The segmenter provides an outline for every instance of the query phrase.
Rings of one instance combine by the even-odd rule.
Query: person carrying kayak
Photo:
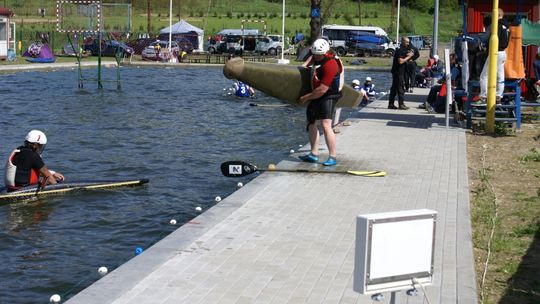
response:
[[[32,130],[26,135],[24,144],[11,152],[6,165],[4,182],[8,191],[14,191],[26,186],[39,184],[39,179],[40,175],[45,179],[47,184],[55,184],[60,181],[64,181],[64,176],[60,173],[48,169],[41,157],[47,143],[47,137],[42,131],[36,130]]]

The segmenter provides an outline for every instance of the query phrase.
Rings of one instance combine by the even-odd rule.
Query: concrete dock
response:
[[[431,114],[416,108],[427,95],[427,89],[416,88],[415,93],[405,95],[410,110],[388,110],[386,100],[375,101],[348,120],[351,126],[342,126],[338,135],[338,169],[355,170],[385,170],[387,177],[361,177],[344,174],[317,174],[265,172],[216,205],[70,299],[67,303],[116,303],[158,304],[177,303],[374,303],[370,297],[353,292],[353,278],[355,247],[356,216],[362,214],[427,208],[438,212],[434,263],[434,282],[424,292],[420,289],[417,297],[407,296],[404,291],[397,294],[401,303],[477,303],[469,204],[465,130],[456,126],[445,127],[444,114]],[[319,168],[315,165],[299,162],[296,154],[279,163],[277,167],[300,168]],[[389,303],[390,294],[386,293],[384,303]],[[321,150],[321,157],[325,159],[326,150]]]

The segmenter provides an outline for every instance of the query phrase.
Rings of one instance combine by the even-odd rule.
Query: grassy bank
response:
[[[245,1],[241,0],[189,1],[175,1],[173,3],[173,22],[183,19],[204,30],[206,35],[212,35],[224,28],[240,28],[244,19],[259,19],[266,21],[268,33],[281,33],[282,11],[282,1],[270,2],[262,0]],[[391,6],[389,2],[361,2],[361,8],[357,2],[344,0],[322,1],[325,24],[375,25],[384,28],[393,39],[395,35],[395,24],[392,19]],[[55,50],[65,42],[65,34],[56,33],[56,3],[52,1],[31,0],[25,1],[6,0],[6,5],[17,14],[14,19],[17,23],[17,39],[23,42],[23,49],[28,46],[31,40],[35,40],[37,32],[48,32],[54,35]],[[431,35],[433,28],[433,16],[430,12],[430,7],[415,9],[402,6],[400,13],[400,33]],[[287,36],[291,36],[297,31],[309,34],[309,2],[301,1],[288,1],[286,7],[285,21],[286,25],[285,32]],[[440,42],[448,41],[462,26],[461,13],[457,10],[441,6],[439,26]],[[154,35],[169,24],[169,12],[168,1],[152,1],[150,34]],[[140,33],[146,33],[148,25],[147,14],[143,1],[123,1],[134,3],[131,22],[131,33],[136,36]],[[109,11],[105,9],[103,25],[106,31],[120,31],[127,22],[127,8],[117,8]],[[262,23],[245,23],[246,27],[262,29]],[[45,17],[37,16],[38,8],[45,8]]]
[[[467,145],[471,198],[471,211],[473,230],[473,240],[479,297],[482,304],[501,303],[515,304],[540,303],[540,278],[537,273],[540,268],[540,147],[535,137],[540,136],[540,126],[536,124],[523,124],[521,132],[509,136],[495,137],[471,134],[467,135]]]

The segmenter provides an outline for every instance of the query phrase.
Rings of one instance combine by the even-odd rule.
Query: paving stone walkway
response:
[[[446,129],[444,115],[430,114],[415,107],[427,96],[427,89],[415,89],[415,93],[406,95],[411,110],[387,110],[387,100],[375,101],[349,119],[350,126],[342,126],[338,135],[338,169],[388,171],[388,176],[381,178],[346,175],[266,172],[262,174],[209,210],[72,298],[67,303],[153,303],[372,303],[370,297],[353,292],[356,215],[362,214],[426,208],[438,211],[434,279],[434,284],[425,288],[429,303],[477,303],[470,222],[465,131],[455,125]],[[280,162],[277,167],[314,168],[318,165],[301,163],[292,157]],[[403,291],[398,294],[402,303],[428,303],[419,289],[419,297],[407,297]],[[384,303],[389,303],[390,295],[386,295]]]

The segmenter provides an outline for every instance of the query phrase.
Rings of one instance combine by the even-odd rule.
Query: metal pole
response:
[[[446,99],[445,114],[445,118],[446,128],[450,127],[449,126],[449,109],[452,102],[451,80],[451,69],[450,56],[450,52],[449,48],[444,50],[445,58],[445,62],[446,70],[445,68],[446,82]]]
[[[362,22],[361,21],[361,0],[358,0],[358,12],[359,18],[358,16],[359,21],[358,19],[359,23],[359,25],[360,27]]]
[[[171,56],[170,62],[171,61],[172,61],[171,45],[172,43],[172,0],[170,0],[169,20],[169,46],[168,50],[169,52],[169,56]]]
[[[489,135],[494,133],[495,112],[495,105],[497,81],[497,71],[498,49],[499,40],[498,37],[498,4],[499,0],[493,0],[492,22],[491,27],[491,33],[489,41],[488,68],[488,83],[487,98],[486,127],[486,131]]]
[[[399,43],[399,27],[400,11],[400,0],[398,0],[397,5],[397,16],[396,25],[397,23],[396,30],[396,43]]]
[[[433,42],[432,46],[431,55],[439,54],[438,53],[438,31],[439,11],[439,0],[435,0],[434,13],[433,32]]]
[[[282,9],[282,45],[281,58],[282,59],[278,60],[278,64],[289,64],[289,60],[284,59],[285,38],[285,0],[283,0]]]

